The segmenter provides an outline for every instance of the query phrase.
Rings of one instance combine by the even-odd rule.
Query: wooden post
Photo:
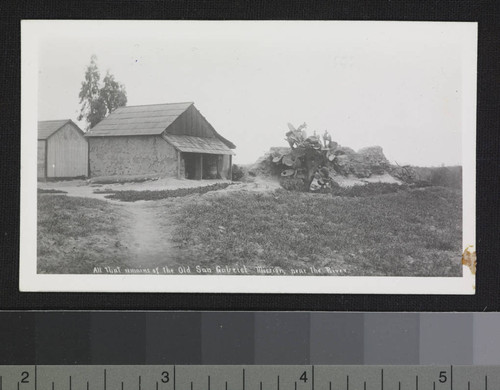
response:
[[[200,153],[200,175],[199,180],[202,180],[203,178],[203,154]]]
[[[230,154],[229,157],[229,178],[227,179],[232,180],[232,154]]]
[[[178,149],[177,152],[177,179],[180,179],[180,173],[181,157],[181,153]]]
[[[221,178],[220,169],[219,170],[220,166],[221,158],[223,158],[223,155],[217,155],[216,165],[217,171],[217,179]]]

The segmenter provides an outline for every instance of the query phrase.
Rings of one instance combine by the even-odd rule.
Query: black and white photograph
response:
[[[22,22],[22,123],[20,288],[24,291],[342,293],[475,294],[475,174],[477,23],[466,22],[202,21],[91,21],[31,20]]]

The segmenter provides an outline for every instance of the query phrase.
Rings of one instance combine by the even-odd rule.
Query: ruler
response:
[[[500,366],[392,366],[276,365],[100,365],[40,365],[36,366],[6,365],[0,367],[0,390],[500,390]]]

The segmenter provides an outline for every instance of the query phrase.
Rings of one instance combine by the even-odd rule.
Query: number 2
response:
[[[23,373],[22,371],[21,377],[22,375],[21,383],[29,383],[28,377],[29,379],[29,373],[25,371]]]

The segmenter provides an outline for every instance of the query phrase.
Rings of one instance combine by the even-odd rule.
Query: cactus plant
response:
[[[288,123],[289,130],[286,134],[286,138],[290,146],[289,153],[281,155],[275,155],[272,160],[274,164],[278,164],[282,168],[281,177],[288,177],[301,178],[304,182],[304,187],[310,190],[315,190],[315,186],[310,187],[316,175],[323,177],[322,182],[329,182],[328,175],[325,176],[325,171],[319,175],[319,171],[322,167],[327,172],[333,168],[333,164],[336,158],[335,150],[338,144],[334,142],[329,142],[329,147],[323,147],[320,137],[315,134],[308,137],[305,130],[306,124],[304,123],[296,129],[292,124]]]

